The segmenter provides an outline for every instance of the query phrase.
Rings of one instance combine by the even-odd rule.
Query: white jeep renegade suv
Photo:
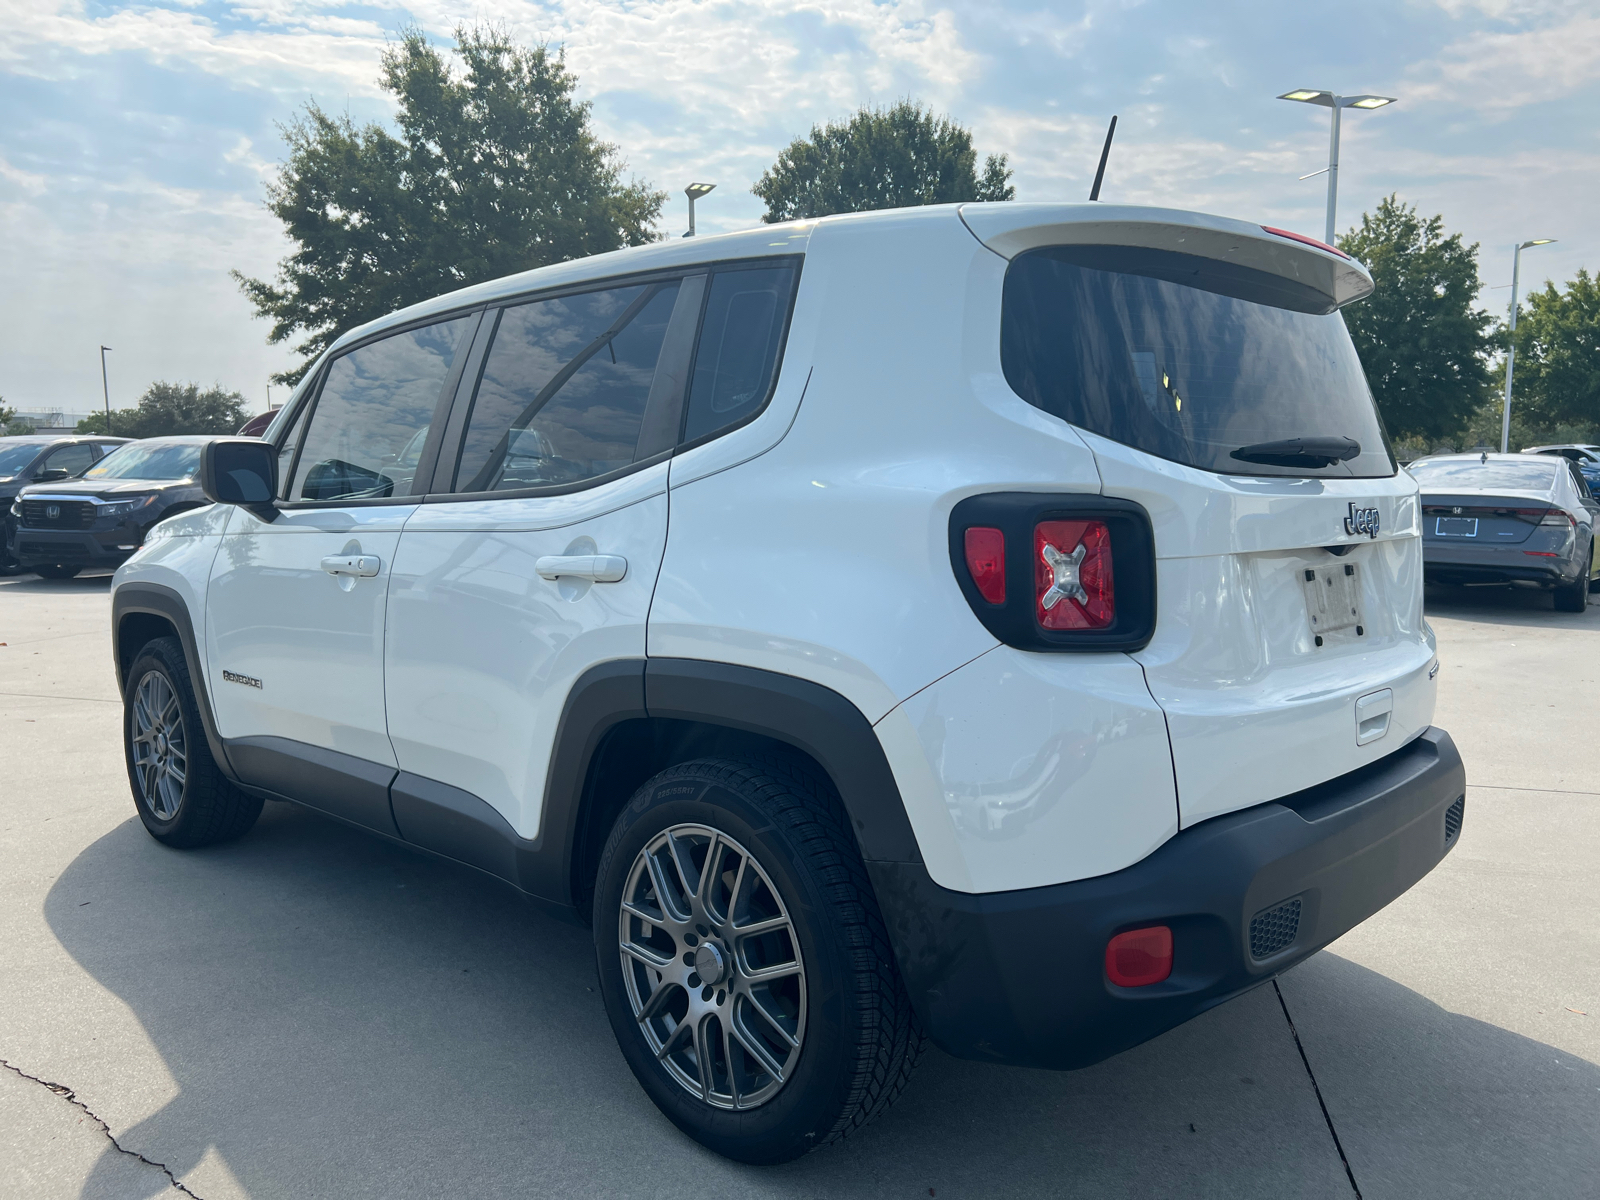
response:
[[[747,1162],[778,1162],[851,1133],[891,1103],[929,1039],[955,1056],[1062,1069],[1098,1062],[1273,978],[1391,901],[1441,861],[1461,830],[1465,773],[1450,737],[1431,726],[1437,665],[1423,610],[1417,487],[1394,461],[1338,308],[1371,292],[1364,268],[1321,243],[1260,225],[1154,208],[1004,203],[887,211],[676,241],[561,264],[443,296],[346,334],[310,371],[263,441],[220,440],[207,448],[202,482],[213,505],[165,522],[115,577],[113,611],[130,781],[144,825],[169,846],[203,846],[247,831],[267,798],[289,800],[486,871],[594,930],[601,994],[625,1056],[651,1099],[693,1139]]]

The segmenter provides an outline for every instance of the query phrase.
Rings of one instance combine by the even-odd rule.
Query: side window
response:
[[[720,271],[712,277],[690,388],[683,441],[693,441],[749,417],[764,406],[771,389],[784,336],[796,272],[792,264]]]
[[[302,405],[284,439],[278,454],[279,499],[287,498],[289,488],[291,484],[290,475],[295,453],[299,446],[311,406],[309,402]]]
[[[418,456],[470,319],[460,318],[386,337],[334,359],[313,408],[288,499],[329,501],[410,495]]]
[[[43,464],[41,470],[46,471],[66,471],[66,477],[73,477],[88,469],[94,461],[94,455],[91,447],[87,442],[64,447],[53,452]]]
[[[543,300],[503,310],[481,375],[462,446],[454,489],[458,494],[576,483],[626,467],[641,457],[640,435],[661,351],[681,284],[677,279]]]
[[[1568,461],[1569,473],[1574,487],[1580,499],[1589,499],[1591,494],[1587,483],[1583,476],[1577,463],[1569,459]]]

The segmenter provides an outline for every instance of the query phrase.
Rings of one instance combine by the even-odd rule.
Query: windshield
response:
[[[1546,462],[1497,460],[1485,462],[1477,458],[1425,460],[1410,464],[1408,471],[1421,484],[1434,490],[1447,490],[1452,487],[1479,489],[1506,488],[1527,491],[1550,491],[1554,487],[1556,464]]]
[[[199,470],[202,445],[193,443],[130,443],[120,447],[85,473],[85,479],[174,480],[190,478]]]
[[[1392,476],[1396,470],[1359,360],[1339,313],[1322,312],[1311,291],[1257,272],[1181,254],[1128,247],[1050,247],[1019,255],[1008,270],[1003,295],[1001,350],[1005,379],[1024,400],[1074,425],[1162,458],[1230,475]],[[1234,459],[1233,451],[1263,443],[1311,437],[1352,439],[1361,447],[1358,456],[1319,469]]]
[[[11,477],[27,467],[40,452],[43,446],[38,443],[8,443],[0,442],[0,478]]]

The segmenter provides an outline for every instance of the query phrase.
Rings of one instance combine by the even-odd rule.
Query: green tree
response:
[[[955,202],[1013,200],[1015,193],[1005,155],[988,155],[981,178],[976,171],[977,157],[970,132],[946,117],[937,117],[918,103],[902,101],[888,109],[864,107],[845,122],[813,127],[809,136],[792,141],[751,190],[766,203],[765,222],[818,217],[836,213]]]
[[[120,437],[141,438],[181,434],[234,434],[247,418],[244,398],[239,392],[225,392],[217,385],[202,391],[196,384],[181,384],[159,381],[151,384],[139,400],[136,409],[113,412],[109,433]],[[97,412],[78,422],[76,429],[79,433],[107,433],[106,413]]]
[[[383,56],[379,83],[398,100],[398,137],[374,123],[362,127],[311,104],[283,132],[291,153],[268,188],[268,205],[296,246],[271,282],[232,273],[259,315],[272,320],[269,343],[304,335],[294,349],[306,357],[298,367],[273,378],[292,384],[342,332],[389,312],[456,288],[557,262],[650,242],[666,196],[640,181],[621,182],[622,164],[613,145],[597,140],[590,127],[590,105],[574,100],[576,81],[559,52],[518,46],[503,30],[483,26],[456,29],[460,74],[419,30],[411,29]]]
[[[1366,265],[1377,285],[1372,297],[1343,311],[1385,424],[1395,438],[1434,441],[1458,436],[1484,402],[1490,378],[1487,366],[1492,318],[1474,307],[1480,287],[1476,243],[1464,246],[1460,234],[1444,235],[1442,217],[1420,218],[1416,210],[1391,195],[1380,203],[1375,213],[1363,214],[1361,225],[1339,240],[1339,247]]]
[[[0,436],[15,436],[31,434],[35,432],[34,426],[25,420],[17,420],[16,409],[5,407],[3,396],[0,396]]]
[[[1592,431],[1600,427],[1600,281],[1581,269],[1562,291],[1552,282],[1527,297],[1526,309],[1519,311],[1515,339],[1513,413],[1531,425],[1546,428],[1566,427]]]

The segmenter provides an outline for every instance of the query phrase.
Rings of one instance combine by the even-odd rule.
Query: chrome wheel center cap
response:
[[[706,985],[714,985],[722,981],[727,971],[727,964],[725,956],[721,949],[711,942],[703,942],[696,952],[694,961],[695,969]]]
[[[157,755],[164,756],[167,751],[167,740],[164,734],[158,733],[155,739],[155,748]]]

